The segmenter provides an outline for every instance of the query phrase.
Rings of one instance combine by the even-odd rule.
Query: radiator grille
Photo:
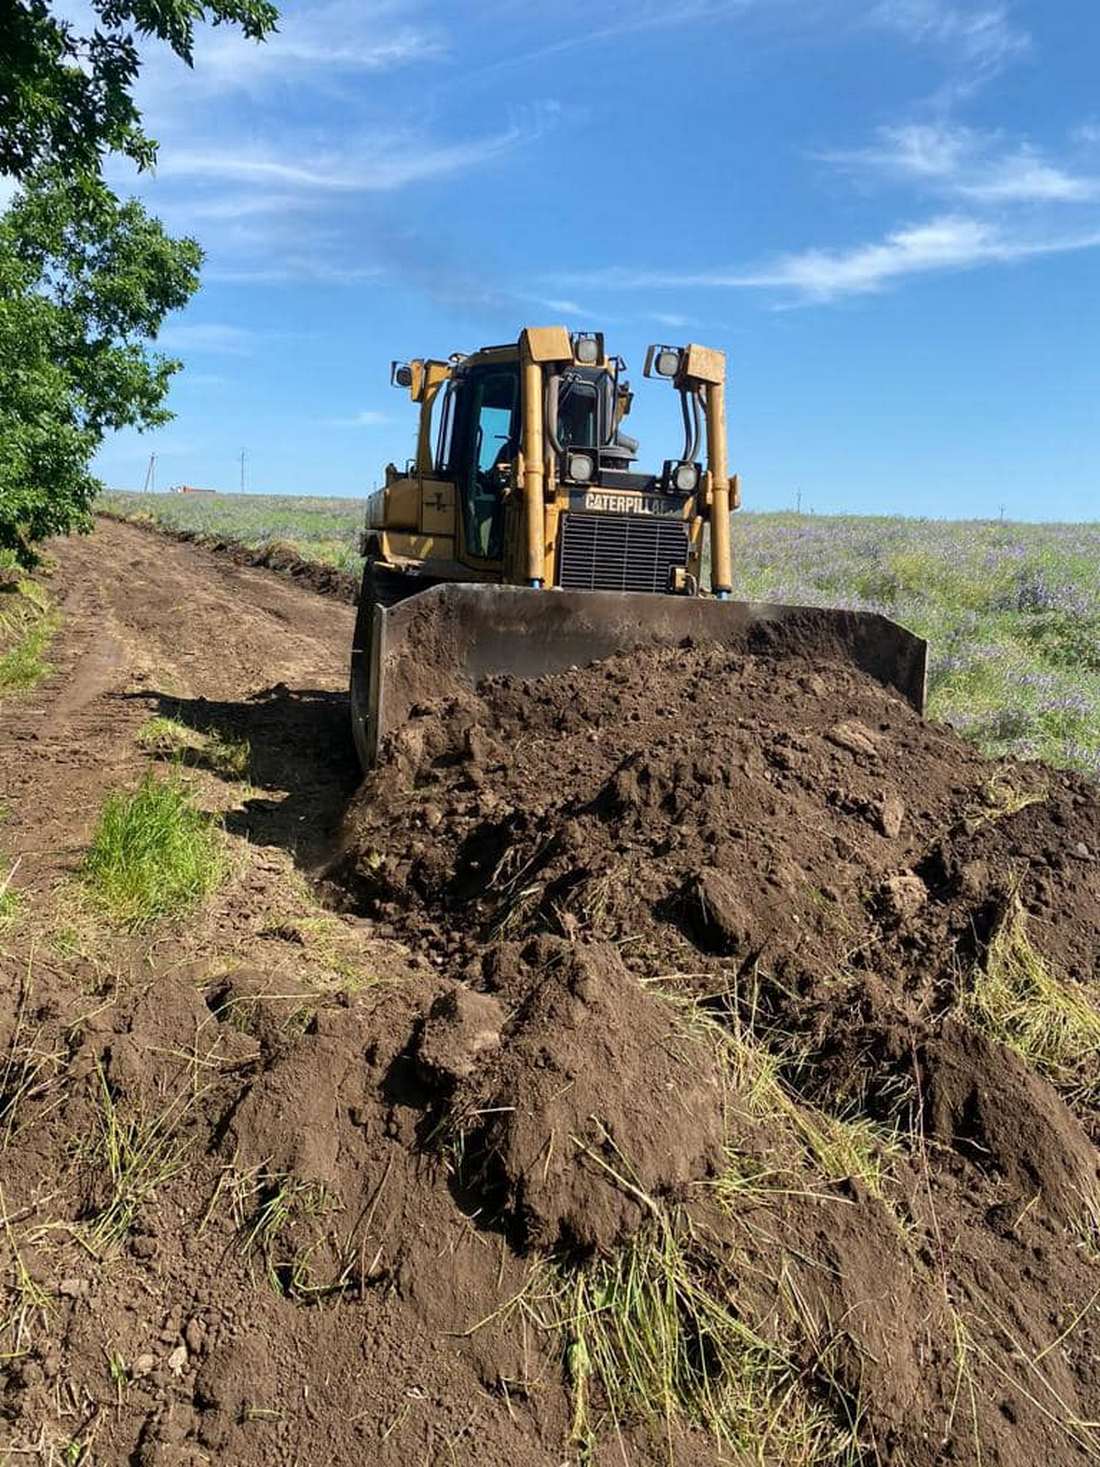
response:
[[[593,589],[667,593],[671,568],[687,564],[688,538],[686,522],[677,519],[610,513],[572,512],[562,517],[559,556],[559,585],[564,589]]]

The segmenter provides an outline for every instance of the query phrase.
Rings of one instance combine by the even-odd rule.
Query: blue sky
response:
[[[285,6],[279,36],[259,47],[222,28],[203,34],[192,73],[164,52],[150,54],[138,93],[161,149],[156,176],[139,179],[113,164],[115,182],[136,189],[175,231],[194,234],[209,252],[201,294],[162,331],[162,347],[186,361],[171,397],[177,420],[156,435],[121,435],[103,448],[98,470],[113,487],[140,487],[150,451],[158,454],[158,482],[237,488],[242,447],[252,491],[361,494],[413,450],[413,407],[387,384],[390,358],[447,353],[514,338],[524,322],[603,329],[639,379],[631,427],[653,465],[678,450],[674,396],[639,373],[647,342],[700,340],[730,353],[732,454],[749,505],[836,511],[1100,519],[1100,93],[1100,7],[1092,0],[1005,4],[978,0],[566,0],[538,7],[525,0],[317,0]]]

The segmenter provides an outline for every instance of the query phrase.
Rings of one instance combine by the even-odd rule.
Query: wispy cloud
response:
[[[197,94],[222,96],[234,92],[256,92],[282,82],[323,91],[356,74],[390,72],[413,64],[439,61],[447,55],[447,43],[441,29],[433,23],[415,24],[405,12],[416,6],[400,6],[381,0],[323,0],[284,9],[276,29],[262,44],[249,40],[233,27],[208,25],[197,27],[194,72],[188,72],[162,47],[150,44],[144,50],[140,99],[155,119],[184,94],[192,103]]]
[[[220,374],[183,370],[173,381],[173,390],[183,387],[204,388],[228,386],[229,379]]]
[[[643,291],[659,289],[723,289],[779,291],[801,301],[827,303],[845,297],[879,292],[911,276],[969,269],[990,264],[1006,265],[1048,255],[1100,248],[1100,228],[1061,234],[1011,234],[990,221],[949,214],[892,231],[881,240],[836,250],[812,249],[784,255],[757,269],[719,269],[679,272],[613,270],[568,278],[568,282],[599,288]]]
[[[389,414],[376,410],[364,410],[350,416],[333,418],[325,420],[327,426],[339,428],[369,428],[387,425],[394,420]]]
[[[923,185],[935,191],[981,204],[1088,203],[1100,198],[1100,177],[1052,162],[1027,141],[1005,148],[1000,136],[984,134],[965,127],[936,123],[881,128],[872,146],[852,151],[827,153],[821,156],[847,170]]]
[[[583,21],[576,13],[565,15],[564,34],[539,46],[503,57],[477,69],[472,75],[478,79],[503,71],[531,65],[577,49],[585,49],[629,36],[720,21],[757,8],[760,0],[635,0],[634,4],[624,7],[624,13],[602,25],[590,23],[591,12],[585,4]],[[471,77],[463,77],[463,84],[468,83]]]
[[[959,179],[955,184],[955,192],[961,197],[984,203],[1086,203],[1100,199],[1100,177],[1075,174],[1045,161],[1031,148],[1022,148],[1018,152],[997,161],[983,173],[969,179]]]
[[[256,344],[256,333],[240,326],[224,323],[212,323],[185,322],[166,326],[157,337],[157,345],[168,350],[200,354],[248,355]]]
[[[935,46],[947,52],[952,59],[970,72],[972,80],[979,81],[997,73],[1009,63],[1030,51],[1032,44],[1030,33],[1013,23],[1008,5],[959,5],[946,0],[880,0],[871,11],[871,22],[892,30],[916,43]]]
[[[282,258],[278,263],[265,266],[212,266],[204,269],[203,277],[205,281],[244,286],[301,283],[341,286],[359,284],[384,278],[386,272],[380,267],[365,265],[342,265],[315,257],[291,254]]]
[[[156,170],[159,178],[198,178],[206,181],[222,179],[253,185],[274,186],[285,191],[342,192],[384,192],[458,173],[486,164],[519,147],[537,142],[554,126],[560,110],[555,104],[545,103],[530,110],[502,131],[454,143],[431,143],[406,134],[380,134],[348,140],[338,153],[309,153],[289,147],[228,149],[222,146],[164,148]]]
[[[524,301],[559,315],[568,317],[593,318],[594,313],[590,309],[570,298],[557,297],[523,296]]]

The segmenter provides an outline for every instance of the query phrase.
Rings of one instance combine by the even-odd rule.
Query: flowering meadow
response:
[[[879,611],[928,639],[931,645],[930,716],[947,722],[989,754],[1038,759],[1100,777],[1100,524],[1043,524],[817,516],[784,514],[739,514],[734,521],[736,573],[741,598]],[[303,555],[354,571],[361,565],[357,543],[364,510],[363,501],[298,497],[109,494],[101,507],[169,526],[231,537],[250,545],[283,540]]]

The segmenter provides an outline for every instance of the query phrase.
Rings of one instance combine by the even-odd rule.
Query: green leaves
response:
[[[137,201],[119,202],[97,178],[67,180],[47,172],[24,188],[0,220],[0,546],[13,551],[24,565],[34,563],[34,544],[50,535],[89,527],[91,502],[101,486],[87,468],[105,433],[122,427],[152,428],[171,417],[162,404],[179,363],[149,351],[145,343],[156,335],[167,312],[183,305],[197,288],[202,251],[192,239],[173,240]]]
[[[196,26],[230,22],[258,42],[273,29],[278,15],[270,0],[88,0],[94,17],[80,24],[54,15],[49,0],[0,0],[0,173],[23,185],[0,222],[0,549],[9,549],[25,566],[35,563],[34,544],[50,535],[90,527],[90,504],[101,487],[88,466],[106,431],[157,426],[171,417],[163,405],[177,362],[148,351],[167,313],[183,306],[197,288],[202,253],[195,240],[171,238],[137,201],[120,202],[102,182],[101,165],[107,153],[123,153],[143,169],[155,161],[156,145],[145,133],[131,93],[141,67],[140,41],[160,40],[191,66]]]
[[[155,160],[155,143],[146,136],[131,92],[141,65],[137,41],[151,37],[163,41],[187,64],[192,65],[195,29],[201,22],[238,24],[248,38],[259,41],[274,28],[278,13],[269,0],[91,0],[97,17],[89,32],[51,14],[47,0],[0,0],[0,173],[22,180],[43,167],[60,167],[66,174],[97,173],[104,153],[121,151],[145,169]]]

